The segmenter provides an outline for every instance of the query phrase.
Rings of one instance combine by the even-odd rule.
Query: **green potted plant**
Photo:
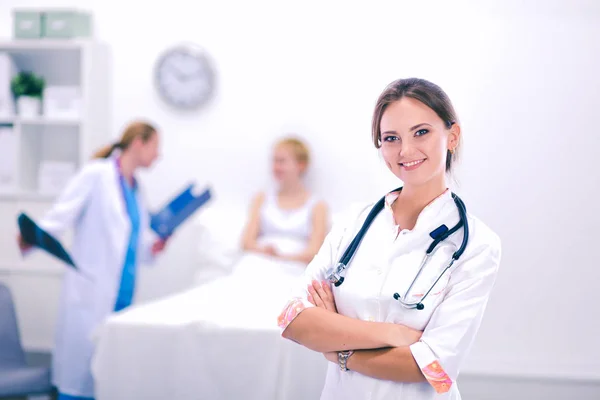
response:
[[[11,89],[16,101],[18,113],[19,115],[28,117],[37,116],[41,113],[41,104],[45,83],[44,78],[29,71],[20,71],[11,81]]]

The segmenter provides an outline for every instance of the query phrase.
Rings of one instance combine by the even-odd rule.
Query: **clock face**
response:
[[[158,59],[155,70],[155,80],[158,92],[167,103],[180,109],[194,109],[199,107],[209,100],[213,92],[214,86],[214,73],[206,57],[201,50],[190,46],[179,46],[168,50]]]

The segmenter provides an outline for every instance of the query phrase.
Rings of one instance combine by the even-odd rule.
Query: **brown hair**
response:
[[[140,137],[144,143],[151,139],[154,134],[156,134],[156,128],[148,123],[140,121],[134,121],[127,126],[118,142],[105,146],[97,151],[94,155],[94,158],[107,158],[117,149],[126,150],[137,137]]]
[[[296,159],[299,163],[303,163],[308,166],[310,159],[310,155],[309,150],[307,146],[304,142],[297,138],[288,137],[278,141],[275,147],[286,146],[290,148]]]
[[[407,97],[414,99],[424,104],[435,112],[442,120],[446,128],[450,129],[458,120],[455,110],[448,96],[440,87],[433,83],[423,79],[413,78],[396,80],[388,85],[381,94],[378,99],[375,108],[372,121],[372,139],[376,148],[381,148],[381,136],[380,125],[383,114],[388,105],[401,99]],[[446,172],[450,171],[454,160],[456,159],[460,145],[460,140],[453,154],[450,150],[447,151],[446,166]]]

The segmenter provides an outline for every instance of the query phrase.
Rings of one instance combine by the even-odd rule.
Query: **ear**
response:
[[[137,135],[132,141],[130,147],[134,148],[138,148],[142,146],[143,145],[143,141],[140,135]]]
[[[306,173],[308,166],[306,162],[299,162],[299,164],[300,174],[303,175]]]
[[[449,131],[448,137],[448,141],[447,146],[448,150],[455,150],[458,145],[460,141],[461,129],[460,125],[458,123],[454,123],[451,127]]]

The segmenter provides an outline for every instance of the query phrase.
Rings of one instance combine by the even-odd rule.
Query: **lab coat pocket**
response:
[[[450,274],[450,270],[444,272],[444,273],[440,278],[440,275],[444,269],[441,269],[435,276],[421,276],[421,281],[416,283],[409,296],[409,301],[417,301],[426,295],[429,298],[434,298],[444,294],[448,285]]]
[[[438,250],[431,258],[416,281],[409,295],[408,301],[418,301],[426,295],[426,299],[432,300],[441,297],[445,294],[451,276],[452,268],[447,268],[452,256],[453,249],[447,246]]]

